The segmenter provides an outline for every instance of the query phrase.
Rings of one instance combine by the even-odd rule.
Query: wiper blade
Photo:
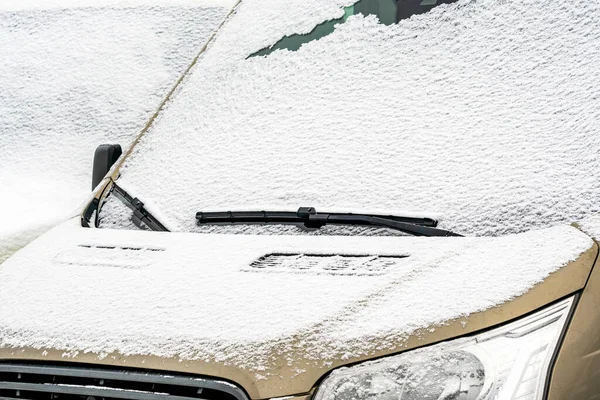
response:
[[[198,212],[196,216],[197,224],[202,225],[235,224],[289,224],[302,225],[309,229],[317,229],[327,225],[353,225],[383,227],[392,229],[416,236],[462,236],[449,231],[437,228],[437,220],[430,218],[419,218],[403,216],[347,213],[325,213],[317,212],[314,207],[300,207],[297,212],[281,211],[237,211],[215,212]]]
[[[148,211],[145,209],[144,204],[137,198],[132,198],[128,193],[115,183],[113,185],[113,194],[125,204],[129,208],[133,211],[132,220],[137,227],[143,228],[143,225],[147,226],[150,230],[168,232],[168,229]]]

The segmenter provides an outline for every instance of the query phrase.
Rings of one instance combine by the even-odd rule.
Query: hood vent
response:
[[[158,255],[166,250],[162,248],[140,247],[96,246],[83,244],[59,253],[55,258],[55,262],[70,265],[88,266],[111,267],[123,269],[139,269],[148,266],[156,260]]]
[[[266,255],[251,263],[249,267],[243,269],[243,271],[252,272],[263,272],[324,275],[371,276],[376,276],[384,274],[390,269],[400,266],[409,255],[361,255],[339,254],[290,254],[276,253]]]

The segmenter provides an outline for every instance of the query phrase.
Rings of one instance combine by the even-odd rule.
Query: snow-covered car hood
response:
[[[245,386],[253,398],[307,392],[323,373],[335,366],[448,338],[448,327],[460,324],[462,335],[514,317],[583,287],[597,251],[594,242],[577,228],[565,226],[496,238],[336,237],[220,235],[121,231],[77,228],[72,221],[45,234],[0,267],[0,359],[30,357],[127,365],[187,371],[230,378]],[[500,307],[493,317],[478,319],[473,317],[493,307]],[[537,290],[543,280],[545,288],[525,303],[519,301]],[[282,386],[282,378],[293,380]],[[508,303],[519,307],[504,308]]]

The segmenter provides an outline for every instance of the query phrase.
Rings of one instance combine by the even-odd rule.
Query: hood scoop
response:
[[[242,270],[248,272],[285,273],[298,274],[323,275],[364,276],[377,276],[385,274],[389,270],[401,266],[409,256],[407,255],[373,255],[341,254],[304,254],[298,253],[294,254],[276,253],[272,253],[261,257]]]

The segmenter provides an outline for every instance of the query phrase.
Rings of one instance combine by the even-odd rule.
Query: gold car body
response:
[[[49,348],[0,348],[0,361],[13,360],[42,361],[48,363],[64,362],[81,364],[131,368],[218,378],[233,382],[243,388],[251,399],[262,399],[295,395],[299,399],[308,399],[316,389],[321,379],[335,368],[406,351],[448,340],[471,335],[509,322],[573,294],[577,294],[577,303],[552,370],[548,394],[550,400],[598,398],[596,393],[600,393],[600,337],[595,333],[600,332],[600,270],[598,263],[598,246],[595,241],[593,246],[573,261],[557,271],[526,293],[510,301],[482,312],[416,332],[406,340],[397,344],[397,349],[370,353],[360,357],[345,359],[340,355],[339,359],[331,365],[316,366],[299,353],[291,366],[284,358],[277,359],[278,354],[274,354],[275,363],[264,379],[257,379],[254,371],[231,365],[226,365],[218,362],[186,361],[148,356],[125,356],[113,353],[102,357],[93,353],[81,353],[65,358],[62,350]],[[298,369],[303,369],[305,373],[297,375]]]
[[[184,361],[174,358],[161,358],[153,356],[126,356],[115,353],[101,356],[94,353],[78,353],[65,359],[63,350],[48,348],[0,348],[0,361],[32,361],[48,363],[66,363],[132,368],[140,370],[187,374],[224,379],[240,386],[252,400],[284,397],[295,400],[307,400],[311,398],[321,380],[330,372],[339,367],[391,355],[488,330],[524,316],[568,296],[577,295],[577,302],[558,350],[547,387],[547,400],[591,400],[600,398],[600,269],[598,237],[594,245],[576,259],[552,274],[526,293],[510,301],[484,311],[472,314],[467,317],[447,322],[443,325],[420,330],[406,340],[398,343],[395,351],[372,352],[359,358],[344,358],[340,355],[339,359],[331,365],[317,367],[299,355],[292,366],[280,358],[266,379],[257,379],[254,372],[243,368],[216,362]],[[124,154],[117,162],[93,194],[93,199],[101,206],[119,175],[120,168],[133,151],[177,88],[213,39],[214,33],[167,95]],[[297,376],[297,369],[302,369],[306,372]]]

